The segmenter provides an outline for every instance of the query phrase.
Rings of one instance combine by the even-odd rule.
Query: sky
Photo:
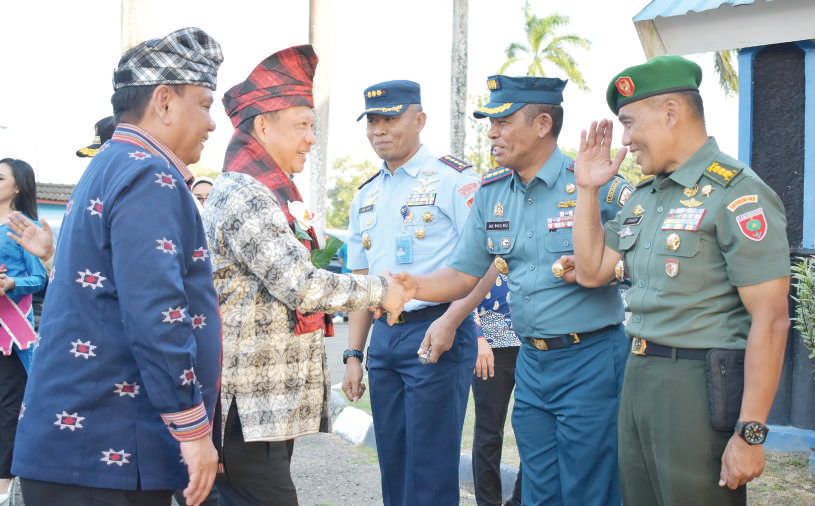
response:
[[[42,0],[0,3],[0,69],[0,157],[19,157],[34,165],[39,182],[75,183],[88,163],[73,153],[92,141],[94,122],[111,113],[112,73],[121,52],[121,3],[115,0]],[[334,0],[331,5],[330,115],[328,133],[328,161],[349,155],[354,162],[376,158],[365,136],[364,123],[354,121],[364,107],[362,91],[369,85],[392,79],[410,79],[421,83],[424,109],[429,117],[421,141],[440,157],[449,152],[449,127],[452,0]],[[217,126],[206,146],[201,160],[205,168],[219,170],[233,130],[220,102],[224,92],[247,77],[251,70],[268,55],[290,46],[308,43],[308,0],[141,0],[145,37],[159,37],[184,26],[199,26],[221,43],[225,59],[219,72],[213,116]],[[570,18],[570,24],[561,33],[572,33],[592,41],[591,49],[571,51],[592,91],[584,93],[570,82],[564,92],[565,120],[559,143],[564,148],[577,148],[580,133],[592,120],[613,117],[604,100],[609,80],[622,69],[646,61],[631,19],[650,2],[646,0],[571,0],[567,2],[529,0],[533,11],[541,17],[556,12]],[[505,60],[504,50],[512,42],[526,40],[523,28],[523,0],[469,0],[469,96],[486,93],[486,80]],[[723,96],[712,70],[713,54],[686,55],[703,67],[704,77],[701,90],[705,103],[709,134],[714,135],[725,152],[737,155],[738,99]],[[308,178],[304,173],[296,180],[308,202]],[[510,67],[508,75],[525,75],[526,67]],[[566,77],[553,67],[544,67],[549,77]],[[615,123],[615,145],[619,145],[620,127]]]

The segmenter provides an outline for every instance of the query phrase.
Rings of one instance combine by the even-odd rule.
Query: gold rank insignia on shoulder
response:
[[[494,207],[494,216],[497,217],[503,217],[504,211],[504,207],[502,203],[497,203]]]
[[[570,183],[566,185],[565,190],[567,194],[573,194],[576,190],[576,185],[571,183]]]
[[[575,207],[577,202],[576,200],[568,200],[560,202],[557,205],[558,208],[566,208]]]
[[[708,198],[714,189],[712,185],[708,184],[702,187],[702,195]]]
[[[680,200],[680,203],[684,205],[685,207],[689,207],[692,208],[697,207],[703,204],[702,202],[697,200],[693,198],[691,198],[687,200]]]
[[[667,238],[666,243],[668,250],[675,251],[679,249],[681,241],[679,236],[675,233],[671,233]]]
[[[362,244],[365,249],[370,249],[371,245],[371,240],[369,235],[368,234],[364,234],[362,238]]]
[[[721,165],[715,162],[706,169],[710,173],[716,174],[722,177],[725,181],[729,181],[733,177],[736,175],[736,172],[728,169],[723,168]]]
[[[640,204],[636,205],[632,211],[632,212],[635,216],[639,216],[645,213],[645,210]]]
[[[496,257],[494,261],[494,264],[498,272],[505,275],[508,274],[508,266],[507,261],[500,257]]]

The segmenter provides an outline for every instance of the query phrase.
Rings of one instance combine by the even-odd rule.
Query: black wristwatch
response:
[[[353,349],[347,349],[343,352],[342,359],[343,364],[346,364],[349,357],[356,357],[362,363],[364,359],[364,355],[362,351]]]
[[[746,442],[751,445],[759,445],[764,443],[769,431],[767,426],[759,422],[745,422],[738,420],[735,426],[735,432]]]

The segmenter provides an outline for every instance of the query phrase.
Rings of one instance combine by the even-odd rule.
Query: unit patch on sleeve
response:
[[[705,209],[689,208],[679,208],[675,209],[671,209],[661,227],[662,230],[674,230],[697,231],[704,215],[706,211]]]
[[[617,187],[620,183],[621,179],[617,178],[615,178],[615,179],[609,188],[606,200],[607,203],[612,203],[614,200],[614,196],[616,192]]]
[[[633,190],[630,186],[626,184],[621,190],[618,199],[618,203],[621,207],[624,206],[628,198],[632,192]]]
[[[758,195],[746,195],[736,199],[729,204],[728,203],[727,209],[732,212],[733,212],[739,207],[745,204],[750,203],[758,203]]]
[[[763,212],[763,208],[759,208],[737,216],[736,219],[743,234],[753,241],[761,241],[766,235],[768,226]]]
[[[457,190],[462,196],[466,197],[471,194],[476,192],[479,188],[479,184],[475,182],[470,183],[466,184],[461,187]]]

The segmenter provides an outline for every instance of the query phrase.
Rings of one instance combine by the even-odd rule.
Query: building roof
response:
[[[64,202],[68,202],[73,191],[75,185],[71,184],[39,183],[37,183],[37,202],[56,202],[60,203]]]
[[[734,49],[803,40],[815,38],[815,3],[811,0],[653,0],[633,18],[640,40],[647,57],[665,54],[692,54],[729,49]]]

